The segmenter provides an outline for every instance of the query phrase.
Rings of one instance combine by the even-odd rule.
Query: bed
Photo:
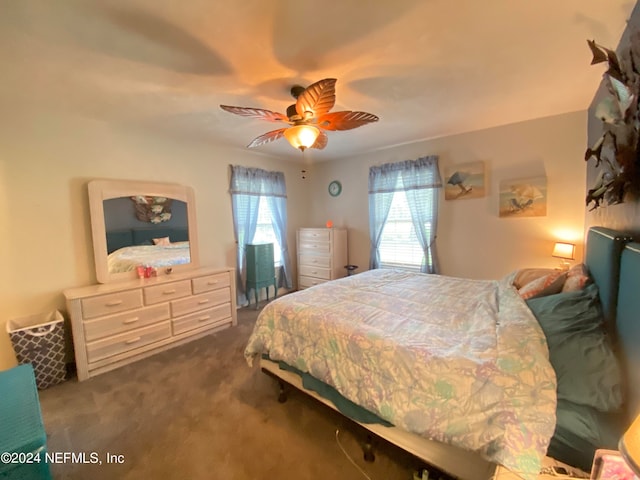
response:
[[[588,234],[585,263],[594,283],[572,295],[556,294],[524,301],[513,286],[515,272],[498,281],[479,281],[393,271],[370,271],[290,294],[267,305],[259,317],[244,354],[250,364],[259,357],[262,369],[348,415],[373,433],[388,440],[451,475],[462,479],[489,479],[498,464],[524,478],[535,478],[548,453],[559,455],[584,469],[584,451],[600,441],[570,427],[577,419],[583,429],[588,413],[598,417],[589,428],[597,429],[615,416],[617,428],[612,428],[609,437],[613,441],[638,406],[638,380],[631,365],[639,364],[630,345],[640,340],[633,312],[639,301],[626,286],[639,284],[640,265],[632,266],[638,255],[631,244],[624,249],[620,266],[621,251],[630,238],[605,228],[592,228]],[[576,308],[577,304],[599,309],[595,326],[574,325],[570,328],[588,330],[590,339],[621,369],[616,375],[596,371],[595,383],[605,378],[606,393],[592,396],[597,408],[581,404],[578,388],[574,393],[571,372],[562,370],[550,332],[558,322],[546,321],[549,311]],[[615,339],[619,360],[608,345]],[[372,414],[374,419],[360,417],[361,412]],[[565,337],[575,337],[573,332],[559,332]],[[603,318],[609,333],[599,327]],[[592,318],[583,314],[568,318]],[[590,362],[576,362],[582,368]],[[623,393],[628,401],[622,406]],[[580,343],[577,348],[591,348]]]

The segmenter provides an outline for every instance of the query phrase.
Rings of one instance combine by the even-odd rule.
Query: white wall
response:
[[[0,115],[0,211],[0,255],[2,271],[0,275],[0,370],[16,364],[8,336],[4,332],[7,319],[66,307],[62,291],[66,288],[95,283],[87,188],[87,181],[98,178],[125,179],[171,182],[191,186],[195,189],[201,264],[209,266],[235,266],[234,239],[230,197],[228,193],[230,163],[285,172],[288,194],[289,242],[295,248],[295,230],[306,223],[308,204],[307,183],[301,179],[299,165],[239,150],[224,150],[211,145],[174,142],[139,131],[117,130],[107,124],[45,111],[22,110]]]
[[[445,201],[442,193],[440,203],[437,245],[442,274],[475,278],[498,278],[522,266],[556,266],[558,262],[550,256],[554,241],[561,239],[581,243],[583,239],[585,167],[583,159],[587,132],[585,111],[562,115],[402,146],[372,153],[348,160],[317,164],[313,174],[313,211],[309,224],[321,226],[331,219],[335,225],[349,227],[349,261],[364,270],[368,268],[369,251],[367,187],[369,166],[410,159],[433,154],[439,155],[441,174],[450,165],[484,160],[488,192],[484,198]],[[498,213],[499,181],[539,175],[547,175],[548,197],[547,217],[499,218]],[[335,198],[328,196],[327,185],[333,178],[342,181],[343,193]],[[580,244],[578,258],[583,254]]]

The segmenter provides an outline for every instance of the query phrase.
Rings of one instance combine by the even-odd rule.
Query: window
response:
[[[423,259],[423,250],[418,239],[412,218],[405,191],[395,191],[387,220],[383,228],[379,249],[380,255],[380,268],[403,268],[420,271]],[[424,225],[429,232],[431,227],[429,221]],[[426,263],[431,264],[431,257]]]
[[[258,214],[256,230],[253,240],[249,243],[274,243],[274,258],[276,267],[280,265],[282,256],[280,243],[278,241],[273,227],[272,214],[267,198],[261,195],[258,206]]]
[[[237,278],[236,288],[238,305],[246,305],[248,301],[245,290],[246,278],[245,245],[249,243],[257,243],[261,242],[274,244],[274,259],[278,269],[278,285],[288,288],[292,288],[290,263],[287,242],[287,201],[285,180],[283,172],[272,172],[257,168],[250,168],[231,165],[230,189],[236,246]]]
[[[437,273],[435,245],[439,190],[441,186],[437,155],[417,159],[371,167],[369,171],[369,223],[371,247],[369,267],[373,269],[378,268],[403,268],[428,273]]]

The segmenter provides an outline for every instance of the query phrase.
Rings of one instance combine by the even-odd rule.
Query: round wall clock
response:
[[[337,197],[341,193],[342,187],[341,183],[339,181],[335,180],[330,183],[328,187],[328,191],[331,196]]]

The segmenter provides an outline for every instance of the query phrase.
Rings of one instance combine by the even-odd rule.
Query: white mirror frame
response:
[[[188,229],[190,253],[190,263],[171,267],[170,273],[194,269],[199,266],[199,252],[197,232],[195,201],[195,196],[192,188],[176,184],[121,180],[96,180],[89,182],[88,187],[92,232],[96,275],[98,283],[109,283],[117,281],[137,278],[137,272],[109,273],[107,257],[107,242],[104,213],[104,201],[115,198],[124,197],[133,197],[139,195],[146,195],[171,198],[185,202],[187,206]],[[169,274],[163,269],[158,269],[158,275]]]

